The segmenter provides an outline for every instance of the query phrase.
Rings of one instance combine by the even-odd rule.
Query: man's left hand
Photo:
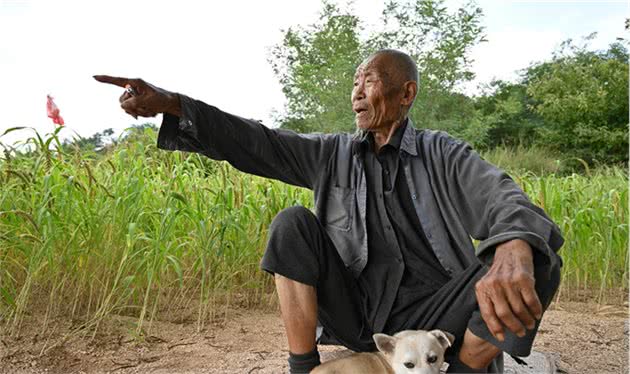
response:
[[[487,274],[476,283],[476,295],[481,314],[490,331],[498,340],[503,341],[504,337],[503,325],[519,337],[524,336],[526,332],[525,327],[532,330],[535,326],[536,320],[542,318],[542,306],[535,290],[535,284],[532,248],[525,240],[515,239],[497,246],[492,264]]]

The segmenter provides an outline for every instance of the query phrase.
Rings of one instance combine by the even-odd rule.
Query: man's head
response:
[[[355,120],[358,130],[376,131],[389,128],[396,122],[401,121],[405,118],[414,101],[417,91],[418,74],[415,62],[405,53],[389,49],[385,49],[377,52],[368,57],[357,69],[355,75],[354,86],[351,97],[353,110],[356,114]]]

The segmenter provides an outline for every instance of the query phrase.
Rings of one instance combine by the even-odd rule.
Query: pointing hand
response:
[[[179,100],[179,96],[175,93],[162,89],[140,79],[133,79],[103,75],[95,75],[94,78],[99,82],[111,84],[124,88],[130,87],[132,90],[127,90],[121,95],[119,99],[121,107],[126,113],[136,118],[139,116],[146,117],[153,117],[159,113],[169,113],[177,116],[181,116],[181,109]]]

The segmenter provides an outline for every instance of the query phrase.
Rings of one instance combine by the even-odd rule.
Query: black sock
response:
[[[303,354],[297,354],[289,353],[289,360],[288,358],[290,373],[293,374],[307,374],[314,368],[320,364],[320,358],[319,353],[316,346],[313,351]]]
[[[449,365],[447,373],[487,373],[487,368],[478,369],[474,369],[461,362],[458,357],[454,357],[449,361]]]

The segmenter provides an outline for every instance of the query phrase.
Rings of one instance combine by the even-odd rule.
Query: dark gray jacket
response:
[[[165,114],[158,138],[158,148],[197,152],[216,160],[225,160],[241,171],[275,179],[313,190],[316,212],[346,265],[357,277],[367,264],[366,202],[367,190],[363,163],[359,152],[358,141],[349,134],[299,134],[286,130],[268,128],[257,122],[223,112],[202,102],[180,94],[182,110],[181,118]],[[410,121],[403,136],[401,147],[402,156],[401,165],[404,169],[415,210],[428,240],[439,261],[451,275],[457,274],[502,242],[517,238],[525,239],[531,246],[555,261],[559,258],[554,254],[564,242],[559,229],[541,209],[533,204],[518,186],[506,173],[483,160],[465,143],[449,137],[446,133],[427,130],[416,130]],[[475,252],[471,237],[481,241]]]

